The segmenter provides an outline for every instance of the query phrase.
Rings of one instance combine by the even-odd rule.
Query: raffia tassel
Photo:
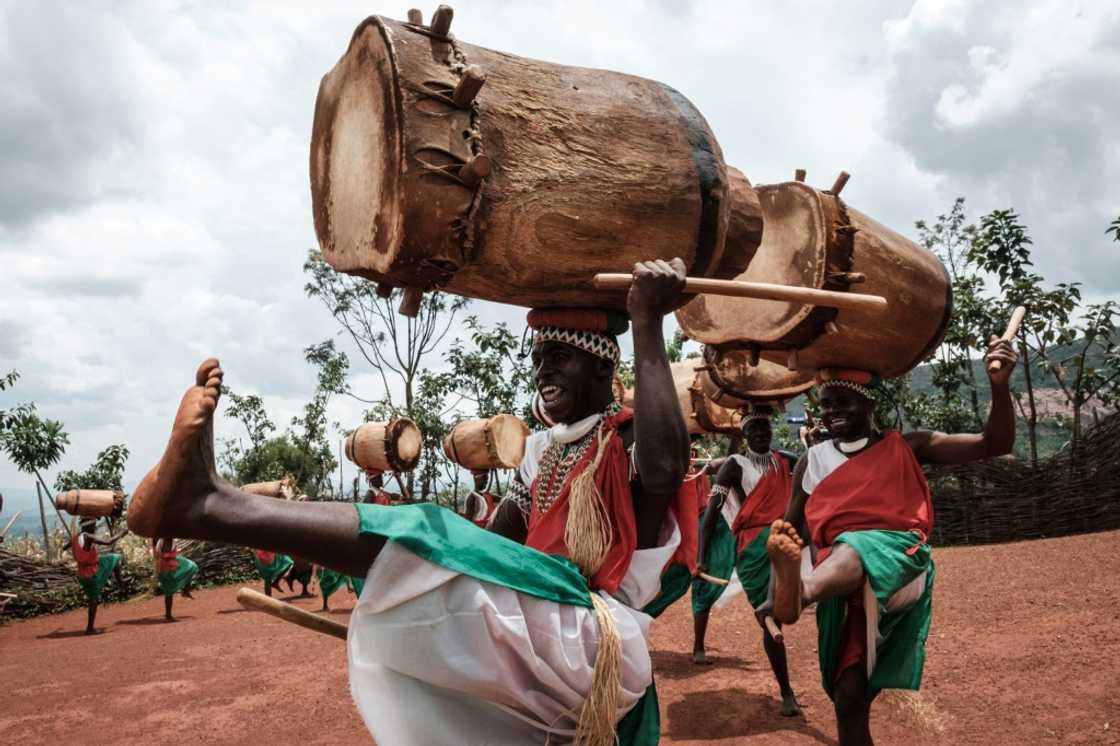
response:
[[[569,494],[569,511],[566,523],[564,538],[570,557],[585,577],[591,578],[602,565],[609,550],[613,531],[610,517],[603,503],[595,478],[599,466],[609,443],[615,432],[600,426],[595,455],[590,464],[573,479]]]
[[[622,671],[622,646],[621,639],[606,601],[597,594],[592,592],[591,596],[599,629],[599,643],[594,666],[591,688],[580,710],[576,736],[573,742],[574,746],[613,746],[618,742],[615,725]]]

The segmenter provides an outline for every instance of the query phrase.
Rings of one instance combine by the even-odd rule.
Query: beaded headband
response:
[[[618,344],[614,337],[598,332],[571,329],[552,326],[546,326],[535,329],[533,340],[533,346],[549,341],[563,343],[577,348],[608,361],[617,366],[621,356]]]

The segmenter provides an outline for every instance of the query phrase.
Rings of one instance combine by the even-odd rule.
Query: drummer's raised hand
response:
[[[1012,372],[1018,360],[1018,356],[1011,342],[992,335],[989,342],[988,349],[984,362],[992,386],[1007,386]],[[1001,364],[1000,369],[993,371],[991,367],[991,363],[998,360]]]
[[[670,263],[660,259],[635,263],[632,274],[633,280],[627,298],[627,308],[631,318],[635,320],[656,316],[658,319],[668,311],[677,299],[684,286],[686,274],[686,269],[682,259],[674,258]]]

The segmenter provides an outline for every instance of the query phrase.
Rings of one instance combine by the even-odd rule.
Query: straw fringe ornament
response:
[[[595,592],[591,596],[600,634],[590,691],[579,712],[577,731],[574,741],[575,746],[614,746],[617,742],[615,725],[622,672],[622,646],[621,639],[606,601]]]
[[[595,479],[600,463],[615,432],[600,425],[597,435],[597,444],[594,458],[573,480],[569,494],[569,512],[565,528],[564,540],[572,560],[579,568],[585,577],[591,578],[601,566],[609,550],[613,532],[613,527]]]

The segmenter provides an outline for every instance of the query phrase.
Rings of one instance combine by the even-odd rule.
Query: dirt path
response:
[[[161,598],[103,607],[98,618],[105,634],[83,637],[84,611],[43,618],[0,627],[0,733],[5,743],[32,744],[73,740],[112,744],[245,743],[264,744],[371,743],[349,699],[344,644],[261,615],[240,610],[232,587],[197,593],[197,600],[176,600],[179,623],[163,624]],[[873,727],[879,744],[1120,744],[1120,601],[1115,590],[1120,574],[1120,531],[1065,539],[934,552],[938,567],[934,622],[923,689],[919,695],[887,694],[874,704]],[[831,708],[817,681],[815,626],[810,618],[788,630],[792,677],[806,711],[804,719],[778,717],[776,690],[760,646],[760,634],[742,600],[712,614],[709,649],[718,659],[711,668],[691,664],[691,621],[687,601],[676,604],[653,628],[653,646],[662,708],[663,744],[835,744]],[[336,594],[333,618],[345,621],[353,597]],[[294,602],[310,610],[318,607],[317,599]]]

